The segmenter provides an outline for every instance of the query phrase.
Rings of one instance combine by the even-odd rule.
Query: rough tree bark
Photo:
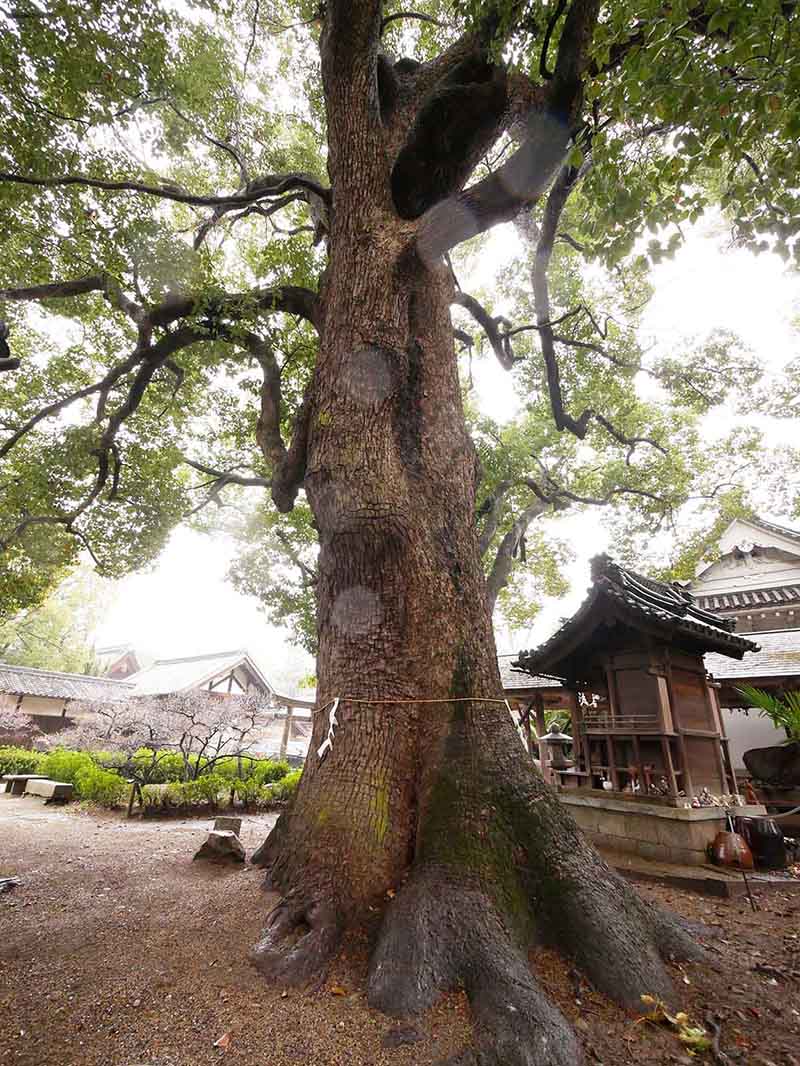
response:
[[[579,1063],[580,1051],[568,1024],[537,988],[526,955],[532,943],[553,944],[574,960],[596,986],[630,1007],[646,992],[670,998],[667,957],[694,955],[695,943],[675,920],[644,906],[634,891],[607,867],[536,773],[500,700],[502,693],[474,522],[476,462],[463,414],[449,308],[453,296],[451,275],[441,259],[419,251],[428,216],[403,219],[394,205],[389,144],[403,143],[377,98],[378,0],[327,4],[322,56],[330,136],[331,203],[328,268],[320,296],[320,355],[309,394],[304,485],[319,532],[317,709],[309,755],[295,801],[254,857],[282,895],[253,954],[264,975],[304,982],[326,965],[346,928],[365,922],[371,908],[386,908],[371,958],[369,1002],[391,1014],[421,1012],[444,990],[464,986],[474,1009],[478,1045],[459,1062],[511,1066]],[[328,732],[328,704],[340,697],[333,747],[321,761],[315,753]],[[438,203],[437,241],[444,231]],[[388,888],[398,897],[385,905]]]

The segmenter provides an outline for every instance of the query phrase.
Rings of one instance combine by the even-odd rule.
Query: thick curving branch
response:
[[[258,361],[262,368],[263,378],[260,396],[261,406],[256,428],[256,438],[265,458],[270,465],[272,473],[269,484],[273,501],[280,512],[287,513],[292,510],[297,494],[305,478],[308,435],[310,416],[310,384],[295,416],[290,443],[286,446],[281,432],[282,406],[281,371],[270,345],[265,339],[250,331],[229,331],[223,328],[220,332],[221,339],[242,347]]]
[[[484,500],[476,515],[476,522],[484,520],[478,540],[478,548],[481,558],[485,555],[489,548],[499,526],[503,508],[504,499],[509,490],[513,487],[514,482],[508,478],[498,483],[493,493]]]
[[[453,294],[452,303],[459,305],[469,312],[485,333],[500,364],[506,370],[510,370],[519,359],[514,354],[511,341],[511,335],[508,331],[502,332],[500,326],[508,324],[502,316],[494,317],[472,296],[459,290]]]
[[[311,290],[297,286],[279,286],[271,288],[258,288],[242,293],[218,295],[213,298],[213,311],[215,318],[238,320],[246,313],[285,313],[295,315],[318,327],[319,303],[317,294]],[[191,295],[170,297],[148,313],[148,320],[153,327],[166,327],[179,320],[200,313],[209,308],[209,298]]]
[[[27,302],[38,302],[75,297],[93,292],[100,292],[111,305],[122,311],[138,325],[143,321],[145,315],[144,308],[124,294],[118,280],[110,275],[103,273],[72,280],[55,282],[26,287],[0,289],[0,300]]]
[[[299,172],[282,175],[268,175],[257,178],[247,184],[241,191],[223,196],[205,196],[194,194],[169,183],[154,185],[143,182],[128,180],[108,180],[73,174],[51,177],[41,177],[0,171],[0,181],[36,187],[61,187],[80,186],[106,191],[129,191],[198,207],[244,206],[264,198],[280,196],[293,189],[307,189],[328,200],[330,196],[330,190],[321,185],[313,176]]]
[[[441,21],[430,15],[423,13],[412,11],[398,11],[382,18],[380,26],[380,35],[382,36],[388,26],[397,21],[404,20],[414,20],[423,22],[440,27],[444,25]]]
[[[627,435],[601,414],[587,406],[576,419],[566,410],[560,376],[560,370],[555,346],[558,335],[554,333],[550,306],[548,273],[559,222],[567,199],[581,177],[582,171],[565,165],[549,194],[534,258],[533,277],[534,302],[545,370],[550,405],[556,427],[560,431],[567,430],[580,439],[585,438],[592,420],[596,421],[616,440],[630,449],[628,459],[636,445],[646,443],[666,455],[664,447],[652,438]],[[604,354],[598,345],[597,350]]]
[[[544,498],[537,498],[518,515],[500,542],[491,568],[486,581],[487,595],[490,611],[494,610],[499,593],[508,583],[521,544],[529,527],[534,520],[551,509],[554,503]]]
[[[573,0],[565,19],[553,75],[543,96],[533,104],[522,127],[522,142],[516,152],[493,174],[472,186],[432,207],[422,219],[417,241],[420,254],[427,260],[437,259],[460,243],[502,222],[511,220],[524,208],[539,200],[561,169],[578,128],[583,99],[583,82],[599,7],[599,0]]]

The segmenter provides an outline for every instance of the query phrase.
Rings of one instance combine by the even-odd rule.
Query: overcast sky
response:
[[[227,540],[178,529],[155,568],[121,581],[117,599],[98,633],[98,643],[130,642],[161,658],[248,647],[268,677],[280,686],[313,672],[313,660],[291,644],[287,633],[266,624],[255,600],[237,594],[224,579],[231,551]],[[728,248],[725,228],[711,219],[693,234],[675,259],[657,267],[653,275],[655,295],[644,316],[642,339],[655,341],[661,349],[678,347],[682,341],[724,327],[738,334],[764,361],[777,368],[798,355],[798,338],[791,325],[800,316],[800,278],[776,256]],[[571,591],[567,597],[547,603],[528,633],[497,632],[499,652],[512,651],[541,642],[579,605],[589,581],[588,558],[602,550],[613,551],[601,526],[578,514],[560,520],[559,534],[571,544],[577,556],[569,568]],[[479,402],[485,412],[499,419],[508,418],[518,407],[509,376],[488,360],[475,365],[474,374]],[[510,226],[493,232],[487,252],[488,261],[500,262],[515,234]],[[789,521],[788,516],[772,515],[774,519]]]

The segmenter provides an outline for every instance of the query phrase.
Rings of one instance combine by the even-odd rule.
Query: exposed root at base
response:
[[[265,977],[285,984],[304,984],[321,975],[335,954],[341,939],[341,924],[333,907],[325,902],[304,900],[298,893],[290,893],[280,901],[270,913],[261,939],[251,951],[251,959],[257,968]]]
[[[410,881],[388,913],[369,967],[368,994],[370,1005],[392,1015],[419,1013],[431,1005],[439,993],[463,985],[470,1000],[476,1028],[477,1046],[452,1061],[447,1066],[578,1066],[583,1060],[575,1034],[561,1012],[544,996],[533,977],[525,954],[513,945],[485,894],[421,875]]]

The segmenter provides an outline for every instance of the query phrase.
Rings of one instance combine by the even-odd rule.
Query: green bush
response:
[[[275,761],[270,760],[259,763],[254,771],[254,775],[259,782],[266,784],[280,781],[286,778],[291,772],[291,768],[287,762],[277,760]]]
[[[143,785],[141,794],[143,806],[147,808],[164,806],[168,799],[164,789],[158,784]]]
[[[45,757],[42,753],[36,752],[25,748],[14,746],[0,746],[0,776],[8,774],[38,773]]]
[[[182,781],[184,777],[184,762],[181,753],[167,750],[156,751],[156,762],[152,764],[153,751],[145,748],[136,752],[132,759],[134,772],[141,777],[146,775],[148,783],[163,784],[172,781]]]
[[[78,770],[75,782],[76,790],[80,798],[105,807],[114,808],[124,800],[128,787],[124,779],[116,773],[94,765]]]
[[[95,762],[88,753],[61,749],[57,749],[45,755],[40,766],[40,772],[44,773],[53,780],[71,783],[77,787],[77,779],[81,771],[95,769]]]
[[[280,780],[271,784],[269,789],[271,798],[277,801],[287,801],[293,797],[297,789],[302,772],[300,769],[289,773]]]

